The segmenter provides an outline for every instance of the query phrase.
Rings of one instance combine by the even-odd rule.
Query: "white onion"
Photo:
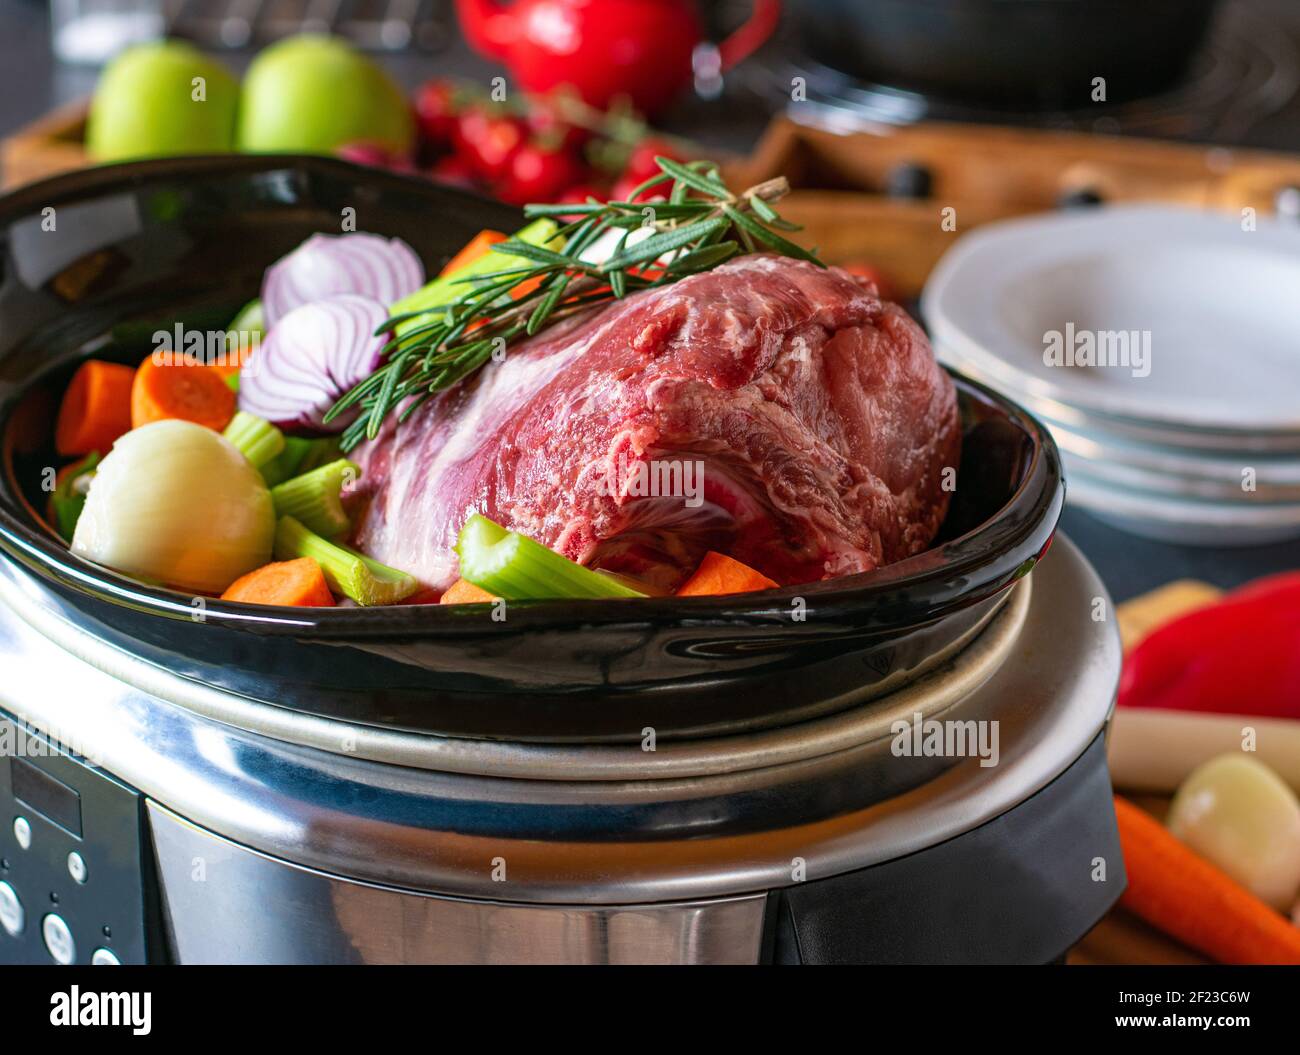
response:
[[[1277,774],[1254,758],[1235,752],[1206,761],[1186,778],[1171,804],[1167,824],[1173,834],[1268,904],[1284,912],[1300,893],[1300,800]]]
[[[274,505],[261,475],[239,450],[211,429],[183,420],[163,420],[134,429],[120,438],[99,465],[74,534],[71,550],[79,556],[132,576],[199,593],[220,594],[238,577],[270,561],[275,527]]]
[[[275,325],[240,374],[239,408],[284,428],[305,428],[318,431],[341,431],[356,414],[356,409],[324,425],[325,412],[353,386],[370,375],[380,363],[380,354],[388,339],[386,335],[375,336],[374,331],[388,318],[388,309],[379,301],[360,295],[342,294],[297,307]]]
[[[264,276],[261,298],[268,329],[297,307],[338,294],[350,293],[368,296],[387,306],[420,288],[425,282],[424,268],[414,250],[400,239],[389,239],[370,233],[358,232],[340,235],[314,234],[293,251],[268,268]]]

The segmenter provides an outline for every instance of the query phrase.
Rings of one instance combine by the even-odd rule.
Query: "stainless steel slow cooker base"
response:
[[[125,655],[50,614],[37,582],[7,567],[0,579],[0,702],[20,722],[91,756],[95,769],[140,795],[144,888],[155,887],[156,933],[143,944],[146,956],[190,962],[749,962],[784,958],[891,960],[928,957],[904,942],[837,944],[842,927],[826,926],[828,897],[844,911],[876,904],[878,935],[890,931],[890,897],[933,920],[945,918],[946,883],[960,875],[969,909],[1032,878],[1044,920],[1026,917],[1022,941],[1013,922],[990,917],[999,934],[985,936],[972,924],[932,958],[1050,959],[1076,938],[1123,889],[1099,739],[1113,700],[1121,654],[1104,587],[1071,544],[1058,536],[1050,553],[963,651],[916,683],[843,714],[761,733],[658,745],[536,745],[418,737],[335,722],[294,723],[264,704],[215,694]],[[915,716],[997,724],[999,759],[898,757],[891,725]],[[77,906],[92,895],[97,875],[114,873],[88,826],[79,838],[34,818],[48,861],[76,843],[90,868],[86,884],[66,883],[60,907],[88,960],[99,916]],[[1078,860],[1027,861],[1006,848],[1046,840],[1077,846]],[[0,933],[0,959],[42,955],[34,921],[16,939]],[[46,895],[23,877],[24,857],[0,842],[10,868],[5,878],[27,899]],[[1010,868],[1005,891],[983,889],[980,868]],[[1094,882],[1095,858],[1114,856],[1106,883]],[[909,896],[937,883],[924,905]],[[78,780],[65,765],[58,779]]]

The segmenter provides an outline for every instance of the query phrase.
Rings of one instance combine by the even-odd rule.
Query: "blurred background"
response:
[[[766,29],[767,14],[745,0],[677,4],[669,0],[657,29],[677,40],[697,35],[715,43],[752,18],[748,33],[723,58],[763,45],[720,78],[712,76],[719,50],[705,45],[696,53],[696,72],[705,96],[685,86],[661,116],[666,126],[739,151],[752,145],[772,113],[791,108],[822,122],[902,123],[924,119],[993,120],[1109,133],[1146,134],[1294,150],[1300,143],[1300,6],[1285,0],[1074,0],[790,0],[765,6],[784,9],[780,31]],[[507,65],[475,53],[450,0],[0,0],[0,133],[9,134],[40,115],[93,91],[101,62],[133,41],[164,35],[192,40],[238,72],[267,44],[302,31],[335,33],[372,52],[408,90],[435,76],[467,77],[484,82]],[[1108,99],[1100,106],[1089,96],[1093,76],[1107,77]],[[791,81],[805,78],[808,106],[791,102]],[[699,15],[703,30],[679,18],[690,7]]]

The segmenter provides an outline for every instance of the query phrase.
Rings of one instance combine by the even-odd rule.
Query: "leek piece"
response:
[[[48,509],[49,520],[64,541],[70,543],[74,535],[77,522],[85,505],[87,489],[84,485],[88,473],[92,477],[101,458],[98,452],[92,452],[67,468],[49,498]]]
[[[642,597],[646,595],[610,577],[579,565],[524,535],[510,531],[476,513],[467,520],[460,533],[456,548],[460,561],[460,573],[463,578],[495,595],[512,601],[533,599]]]
[[[223,437],[243,453],[255,468],[260,469],[279,455],[285,447],[285,439],[280,430],[263,419],[239,410],[223,432]]]
[[[318,562],[332,590],[364,606],[372,606],[396,603],[415,592],[419,584],[413,576],[384,565],[337,543],[325,539],[311,531],[291,516],[283,516],[278,522],[274,546],[275,560],[287,560],[309,557]]]
[[[315,533],[328,538],[334,538],[349,531],[350,523],[341,501],[342,486],[350,479],[355,480],[360,474],[359,466],[346,459],[339,459],[331,463],[297,476],[272,488],[271,493],[277,516],[291,516]]]
[[[400,323],[394,328],[394,334],[399,337],[413,328],[434,321],[434,309],[446,304],[474,287],[462,280],[475,276],[531,265],[529,260],[492,250],[470,264],[449,274],[439,275],[420,289],[397,301],[390,310],[393,316],[419,311],[426,312]],[[514,234],[513,238],[531,245],[546,246],[554,239],[558,226],[554,220],[542,218],[532,222]]]
[[[279,456],[261,468],[268,485],[273,487],[291,478],[312,470],[337,459],[341,453],[337,437],[313,439],[286,436],[284,449]]]

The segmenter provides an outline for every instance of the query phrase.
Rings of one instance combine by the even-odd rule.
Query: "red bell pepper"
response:
[[[1261,579],[1228,594],[1211,606],[1195,610],[1155,630],[1130,651],[1125,661],[1118,697],[1119,706],[1300,719],[1300,572],[1290,572]]]

